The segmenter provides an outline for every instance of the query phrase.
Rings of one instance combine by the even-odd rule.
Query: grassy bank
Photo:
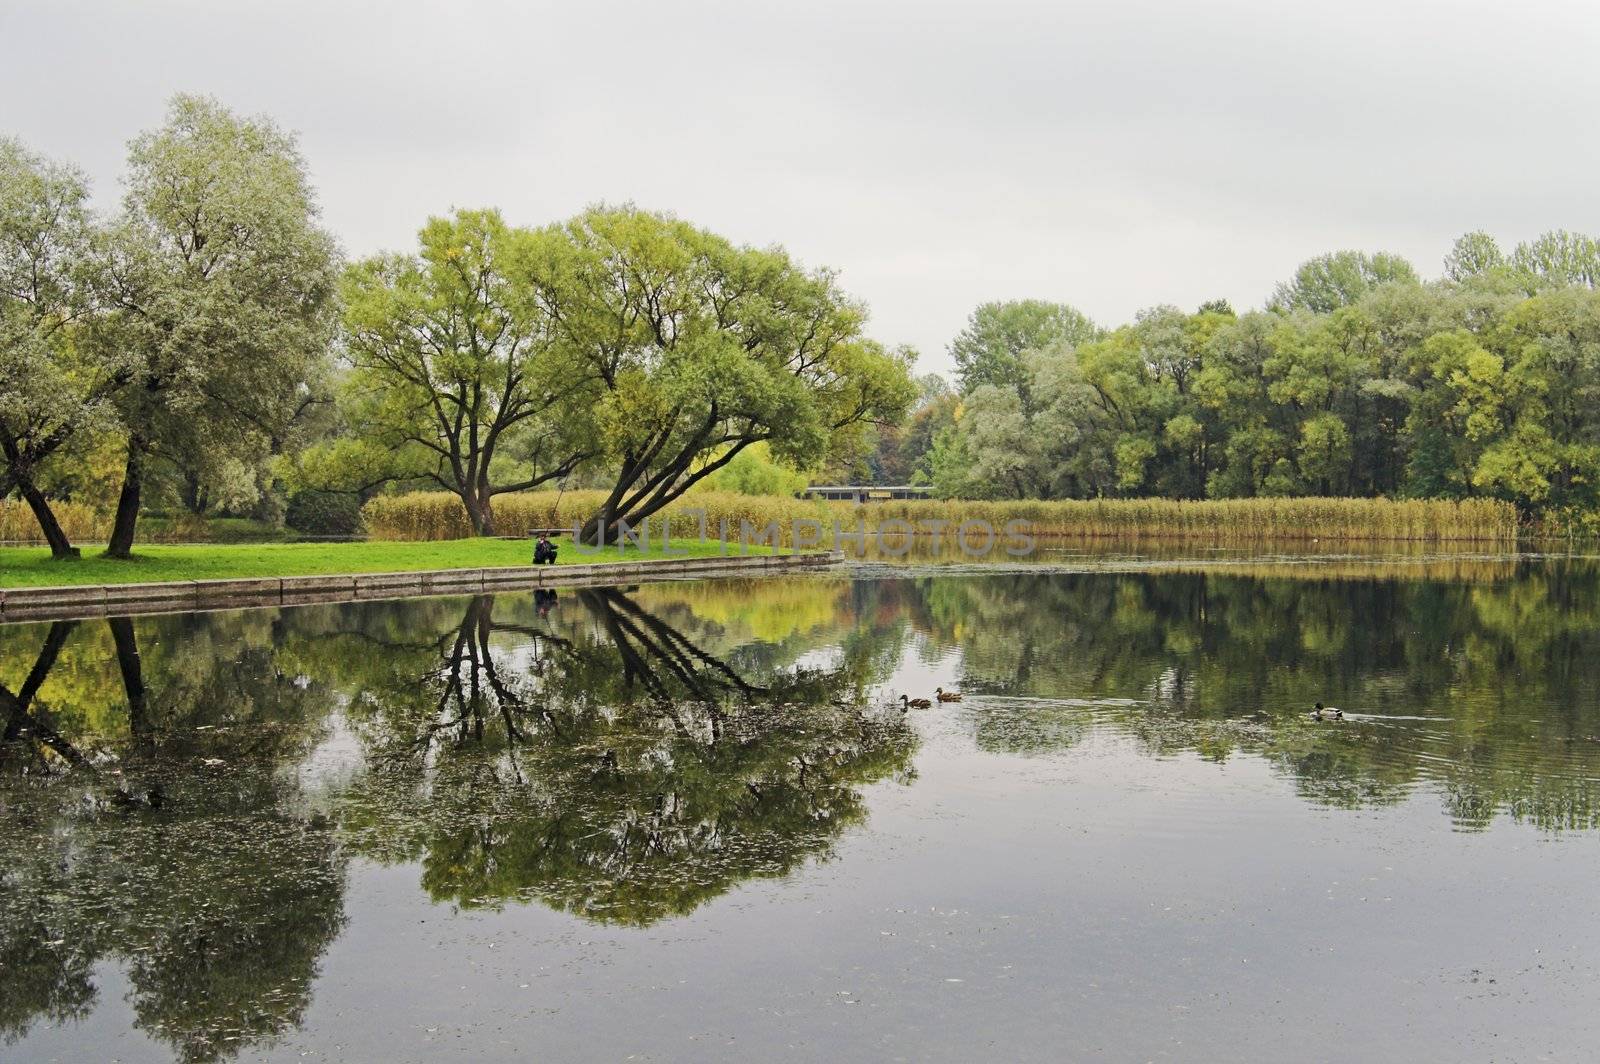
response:
[[[452,541],[272,544],[154,545],[140,547],[131,561],[110,560],[92,550],[76,561],[52,562],[46,549],[34,548],[0,548],[0,587],[100,584],[331,574],[525,566],[531,562],[531,543],[490,539]],[[559,555],[559,565],[668,557],[657,547],[647,551],[613,548],[586,553],[564,544]],[[718,544],[675,543],[673,557],[717,555]],[[752,548],[752,553],[762,553],[764,548]]]
[[[758,528],[774,522],[790,537],[796,520],[817,520],[827,527],[877,529],[892,520],[928,527],[929,522],[942,521],[952,528],[964,521],[983,520],[998,528],[1017,520],[1032,534],[1084,538],[1164,538],[1230,542],[1315,540],[1510,543],[1518,536],[1517,514],[1510,504],[1492,500],[1414,500],[1289,498],[1203,501],[1151,500],[981,501],[891,501],[858,505],[705,491],[692,494],[667,511],[675,537],[693,534],[699,519],[688,511],[702,508],[713,535],[720,522],[726,519],[735,539],[742,520]],[[371,500],[364,512],[369,533],[379,539],[428,540],[465,536],[469,531],[460,502],[446,493],[415,493]],[[602,492],[530,493],[500,497],[495,504],[500,531],[514,533],[540,526],[571,527],[595,511],[602,500]]]

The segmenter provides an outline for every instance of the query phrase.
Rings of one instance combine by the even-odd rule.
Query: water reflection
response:
[[[455,630],[424,644],[374,649],[365,634],[307,633],[321,653],[337,655],[365,647],[376,676],[353,693],[350,718],[368,756],[369,770],[340,797],[342,827],[353,851],[386,862],[418,861],[429,896],[469,907],[532,899],[598,921],[642,925],[689,911],[747,878],[785,874],[809,858],[823,856],[840,832],[865,816],[859,786],[889,776],[908,777],[914,738],[903,716],[861,703],[865,681],[849,655],[829,669],[795,668],[766,644],[722,654],[707,634],[684,629],[617,588],[578,590],[579,623],[539,627],[524,615],[527,599],[472,598]]]
[[[96,966],[114,961],[124,972],[136,1025],[183,1060],[210,1061],[297,1024],[310,1000],[318,958],[343,925],[344,858],[328,821],[305,813],[275,767],[306,749],[326,712],[326,699],[275,671],[271,644],[229,660],[216,655],[218,637],[232,645],[262,617],[165,618],[153,653],[141,654],[129,621],[50,624],[18,688],[0,687],[7,739],[2,763],[11,779],[0,791],[0,808],[9,830],[0,837],[0,927],[0,1037],[14,1042],[40,1021],[60,1023],[85,1016],[97,1005]],[[8,678],[23,643],[7,630],[4,661]],[[108,732],[123,736],[115,754],[97,741]]]
[[[901,713],[866,705],[862,695],[879,676],[857,653],[832,654],[828,667],[798,667],[794,660],[821,636],[788,618],[775,639],[739,642],[680,600],[661,600],[655,609],[621,589],[597,588],[570,596],[510,596],[25,626],[0,629],[0,679],[23,678],[0,687],[5,733],[0,809],[9,829],[0,839],[1,1038],[14,1043],[38,1023],[69,1023],[97,1006],[96,965],[113,961],[125,972],[137,1026],[185,1060],[212,1060],[296,1026],[308,1002],[319,956],[342,926],[345,867],[351,857],[418,864],[429,896],[469,907],[533,900],[597,921],[641,925],[686,912],[751,877],[777,876],[826,853],[841,832],[866,816],[860,787],[888,776],[909,780],[914,735]],[[352,777],[285,770],[316,763],[347,732],[359,747],[363,770]]]
[[[345,926],[346,882],[362,860],[414,868],[427,897],[468,909],[534,903],[596,923],[643,928],[693,911],[742,884],[829,857],[848,828],[867,821],[872,783],[914,780],[919,730],[955,729],[968,756],[1071,757],[1091,739],[1109,737],[1152,758],[1259,759],[1307,801],[1330,807],[1389,807],[1418,795],[1470,830],[1507,818],[1552,831],[1600,827],[1600,573],[1584,560],[1409,559],[1381,565],[1168,564],[1146,572],[998,571],[707,582],[0,627],[0,898],[0,1037],[9,1042],[94,1012],[108,971],[120,972],[137,1027],[183,1060],[215,1060],[269,1042],[303,1022],[323,954]],[[918,661],[959,677],[966,701],[907,716],[888,703],[890,678],[920,675]],[[1319,698],[1346,707],[1344,724],[1313,724],[1304,713]]]
[[[1189,750],[1216,760],[1246,752],[1271,760],[1311,799],[1344,806],[1393,803],[1424,782],[1435,787],[1459,827],[1482,827],[1501,813],[1548,828],[1591,828],[1600,820],[1600,583],[1587,563],[1524,563],[1483,578],[1412,581],[1379,571],[1364,579],[1330,580],[1313,569],[1283,571],[1264,579],[1230,571],[1027,576],[921,581],[930,631],[940,643],[960,645],[968,689],[996,696],[967,707],[979,747],[1019,752],[1063,749],[1094,727],[1117,729],[1156,757]],[[1348,712],[1343,725],[1312,724],[1304,713],[1318,699],[1338,703]]]

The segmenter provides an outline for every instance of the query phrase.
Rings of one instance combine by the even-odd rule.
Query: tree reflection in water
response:
[[[0,899],[0,1039],[86,1015],[100,1003],[103,972],[120,968],[137,1025],[185,1060],[210,1060],[266,1043],[302,1021],[321,956],[342,927],[348,859],[416,863],[429,896],[468,907],[535,901],[591,920],[639,927],[687,912],[751,879],[783,875],[830,853],[845,830],[865,817],[868,784],[913,778],[914,732],[899,711],[871,703],[908,655],[959,663],[967,701],[932,712],[967,729],[979,751],[1045,757],[1105,735],[1151,756],[1262,757],[1315,803],[1358,807],[1435,794],[1458,826],[1478,829],[1505,815],[1551,830],[1600,827],[1600,578],[1590,564],[1498,561],[1394,570],[1204,568],[1130,573],[989,573],[895,579],[731,581],[95,621],[0,627]],[[1317,699],[1340,701],[1352,716],[1341,726],[1312,725],[1304,711]],[[329,773],[318,767],[342,748],[355,764]]]
[[[1018,753],[1061,751],[1096,731],[1125,735],[1152,757],[1191,752],[1217,760],[1244,753],[1268,759],[1310,800],[1338,806],[1393,804],[1424,786],[1438,793],[1457,827],[1475,830],[1504,814],[1550,830],[1600,827],[1600,573],[1584,560],[1533,563],[1497,560],[1423,570],[1407,565],[1330,581],[1324,568],[1280,568],[1241,575],[1236,568],[1109,574],[1012,575],[920,581],[924,623],[934,643],[960,645],[967,688],[984,696],[963,706],[979,748]],[[1306,719],[1306,710],[1320,699],[1356,712],[1343,726],[1319,726]]]
[[[850,661],[830,669],[740,668],[615,588],[578,590],[582,621],[552,629],[498,616],[492,595],[472,599],[438,666],[419,660],[416,682],[362,692],[357,728],[372,754],[368,773],[342,798],[343,824],[354,851],[385,861],[420,861],[429,895],[466,906],[494,905],[509,899],[535,900],[594,920],[641,925],[689,911],[746,879],[784,875],[810,858],[825,856],[841,831],[865,816],[860,786],[888,777],[908,778],[914,735],[899,712],[865,706],[856,696],[862,680]],[[495,639],[507,633],[517,639],[497,648]]]
[[[886,777],[909,779],[914,737],[900,713],[863,706],[861,696],[877,677],[848,648],[826,669],[793,666],[819,640],[791,626],[779,639],[728,639],[725,626],[695,622],[692,609],[672,623],[625,592],[594,588],[561,605],[548,596],[446,600],[0,628],[0,810],[10,830],[0,837],[1,1040],[14,1042],[39,1023],[83,1018],[99,1004],[96,967],[110,961],[123,969],[137,1026],[187,1061],[218,1059],[295,1027],[307,1007],[319,957],[341,928],[347,856],[420,862],[429,894],[472,906],[533,899],[591,919],[641,925],[687,911],[750,877],[781,875],[828,850],[841,831],[865,816],[861,786]],[[301,783],[319,745],[345,725],[367,754],[364,772],[329,787]]]
[[[0,685],[7,743],[0,755],[8,780],[0,786],[0,805],[8,827],[0,842],[0,973],[0,1038],[13,1042],[41,1020],[58,1023],[84,1016],[97,1004],[95,965],[116,960],[125,972],[136,1025],[187,1061],[210,1061],[296,1025],[309,1002],[318,958],[343,925],[344,861],[329,823],[304,813],[276,768],[312,743],[327,709],[318,691],[286,680],[272,665],[271,644],[226,662],[213,655],[220,625],[245,624],[231,635],[266,634],[257,624],[218,618],[163,618],[148,627],[159,648],[147,667],[127,619],[50,625],[26,678],[15,691]],[[111,711],[121,716],[115,744],[87,724],[104,725]],[[64,662],[63,650],[74,635],[81,653]],[[5,631],[8,668],[16,632]]]

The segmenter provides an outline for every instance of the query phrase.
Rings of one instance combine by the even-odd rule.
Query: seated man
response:
[[[551,541],[546,533],[540,533],[534,549],[533,561],[534,565],[547,564],[552,564],[556,563],[557,545]]]

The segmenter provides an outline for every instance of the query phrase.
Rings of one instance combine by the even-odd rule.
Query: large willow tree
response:
[[[915,396],[907,353],[887,351],[863,336],[865,309],[841,292],[831,271],[803,269],[781,250],[743,247],[672,217],[625,207],[593,209],[530,238],[514,270],[549,320],[554,345],[574,372],[595,388],[592,410],[604,456],[615,468],[615,485],[581,532],[586,542],[615,539],[624,523],[635,527],[758,442],[766,441],[778,461],[803,469],[855,444],[869,424],[898,422]]]
[[[388,480],[431,480],[460,498],[476,535],[494,535],[493,497],[565,476],[595,452],[589,418],[583,416],[591,376],[550,343],[551,325],[528,291],[507,275],[507,265],[531,234],[508,227],[495,211],[458,211],[453,217],[432,219],[421,229],[418,255],[379,255],[350,267],[344,281],[346,355],[353,369],[342,405],[355,436],[306,457],[308,478],[319,487],[349,490]]]
[[[333,238],[317,225],[317,209],[305,166],[292,137],[266,118],[240,118],[211,98],[175,96],[165,125],[132,141],[123,216],[110,232],[105,267],[107,312],[95,329],[96,343],[132,358],[137,372],[117,396],[127,443],[125,474],[107,554],[129,556],[150,460],[198,452],[231,452],[282,432],[326,353],[332,335],[337,253]]]

